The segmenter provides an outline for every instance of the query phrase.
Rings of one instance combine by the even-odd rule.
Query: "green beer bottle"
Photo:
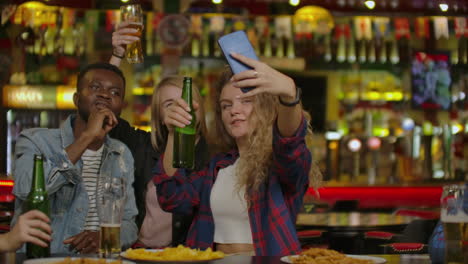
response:
[[[194,152],[195,148],[196,128],[196,115],[193,109],[192,100],[192,81],[191,77],[184,77],[182,94],[182,98],[186,101],[189,106],[191,110],[190,113],[192,117],[191,123],[182,128],[177,127],[175,128],[174,137],[173,162],[173,168],[181,168],[194,169]]]
[[[34,157],[33,178],[32,179],[31,190],[28,196],[25,204],[26,208],[25,207],[26,211],[34,210],[35,209],[40,211],[49,216],[49,202],[48,195],[45,188],[44,172],[43,167],[43,156],[35,154]],[[27,258],[42,258],[50,256],[50,245],[46,248],[30,243],[26,243],[26,252]]]

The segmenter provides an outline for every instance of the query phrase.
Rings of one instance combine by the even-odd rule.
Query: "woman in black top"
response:
[[[151,205],[151,210],[160,211],[159,204],[147,204],[147,187],[153,176],[152,169],[165,149],[167,138],[167,128],[163,121],[165,108],[169,107],[175,98],[181,97],[183,78],[178,76],[170,76],[165,78],[158,84],[153,93],[151,107],[151,133],[134,128],[126,121],[120,118],[118,125],[108,134],[113,138],[118,139],[128,146],[134,156],[135,178],[134,187],[137,206],[139,212],[136,219],[137,226],[141,229],[147,215],[147,207]],[[197,111],[197,143],[195,151],[196,161],[195,170],[200,170],[209,158],[208,149],[206,141],[207,132],[201,95],[194,83],[192,87],[194,98],[200,105]],[[192,220],[192,215],[180,215],[172,214],[172,238],[169,244],[155,242],[159,247],[183,244]],[[129,33],[130,28],[125,28],[126,24],[122,23],[113,34],[112,44],[114,49],[110,63],[119,66],[125,50],[125,45],[135,41],[138,37],[123,35]],[[138,247],[156,247],[153,245],[147,245],[140,240],[142,236],[140,231],[139,241],[135,244]],[[146,219],[151,220],[157,221],[159,219]]]

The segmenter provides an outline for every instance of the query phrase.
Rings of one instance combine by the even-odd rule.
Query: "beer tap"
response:
[[[392,128],[390,134],[387,140],[387,141],[390,146],[389,156],[388,158],[390,162],[390,175],[389,173],[388,183],[392,184],[398,182],[397,173],[397,162],[396,151],[398,142],[398,138],[397,138],[393,129]]]
[[[360,170],[360,156],[359,152],[362,146],[362,145],[361,141],[357,138],[353,138],[351,139],[350,139],[347,145],[349,150],[352,152],[352,160],[353,160],[352,164],[352,168],[351,181],[355,181],[358,178]]]
[[[326,155],[326,180],[330,180],[339,181],[339,142],[342,136],[339,132],[333,131],[329,131],[325,133],[327,150]]]
[[[426,120],[423,124],[423,136],[422,141],[424,157],[423,170],[423,178],[428,179],[432,178],[433,174],[433,167],[432,152],[433,130],[433,126],[431,122],[427,121]]]
[[[367,169],[368,167],[368,185],[372,185],[376,183],[377,167],[379,163],[379,150],[381,146],[381,139],[377,137],[369,137],[367,141],[367,145],[370,151]]]
[[[443,154],[444,152],[443,160],[444,178],[447,179],[454,179],[453,167],[453,163],[452,132],[451,125],[446,123],[443,127]]]

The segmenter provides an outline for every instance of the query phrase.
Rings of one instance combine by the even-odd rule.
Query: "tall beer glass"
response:
[[[443,223],[445,240],[446,241],[445,250],[445,264],[468,263],[468,188],[466,184],[462,184],[460,185],[454,185],[444,186],[441,201],[441,219]]]
[[[99,252],[101,257],[110,258],[118,257],[121,251],[120,236],[121,229],[120,231],[125,202],[125,181],[123,178],[111,177],[103,177],[99,179],[98,192],[98,208],[100,223],[100,247]]]
[[[130,23],[129,27],[139,30],[137,31],[138,32],[131,34],[140,38],[140,40],[127,45],[126,50],[125,56],[127,60],[127,62],[132,63],[143,63],[143,53],[141,44],[141,40],[143,24],[143,15],[141,7],[139,4],[132,4],[128,5],[124,5],[120,7],[121,14],[121,18],[122,22],[128,22]]]

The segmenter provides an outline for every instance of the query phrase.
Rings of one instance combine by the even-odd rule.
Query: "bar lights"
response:
[[[372,0],[366,0],[364,3],[367,8],[372,10],[372,8],[373,10],[375,6],[375,2]]]

